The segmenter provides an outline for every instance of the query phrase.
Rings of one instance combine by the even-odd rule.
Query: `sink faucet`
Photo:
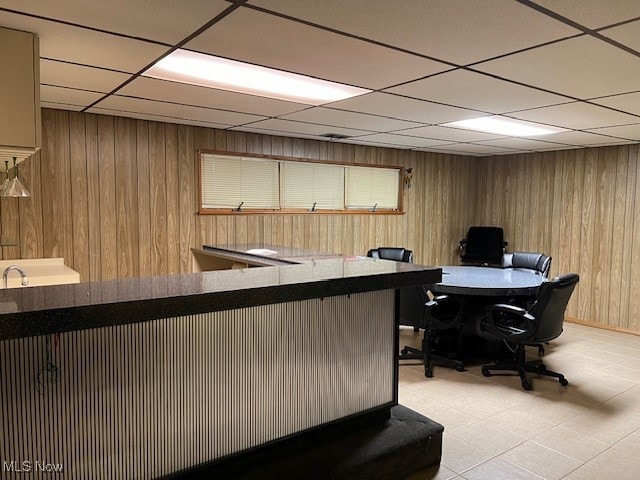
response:
[[[16,265],[10,265],[4,270],[3,275],[3,280],[4,288],[6,289],[8,285],[8,275],[11,270],[15,270],[19,272],[21,276],[21,286],[28,286],[29,282],[26,273],[20,266]]]

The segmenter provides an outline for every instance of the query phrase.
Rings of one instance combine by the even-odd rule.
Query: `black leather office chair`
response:
[[[468,229],[466,238],[459,242],[461,262],[481,265],[496,264],[502,264],[503,254],[508,243],[504,241],[504,235],[502,227],[482,226],[473,226]]]
[[[367,253],[367,256],[378,259],[391,260],[409,263],[413,263],[413,251],[401,247],[379,247],[374,249],[370,249]],[[412,326],[415,332],[419,332],[419,325],[416,323],[407,323],[401,316],[400,325]]]
[[[433,377],[433,366],[445,366],[453,368],[459,371],[464,371],[464,365],[460,359],[462,316],[464,308],[464,300],[446,296],[439,296],[430,301],[424,287],[401,288],[400,297],[400,318],[407,322],[414,322],[424,329],[421,349],[405,346],[401,351],[400,360],[418,359],[423,361],[425,370],[425,377]],[[455,351],[446,356],[431,353],[440,343],[440,332],[455,329]]]
[[[410,263],[413,263],[413,252],[409,250],[402,247],[379,247],[374,249],[370,249],[367,254],[368,258],[369,257],[380,259],[391,260]]]
[[[515,252],[511,253],[504,253],[502,267],[527,270],[543,275],[544,277],[548,277],[550,270],[552,257],[540,253],[524,252]]]
[[[481,329],[493,336],[504,341],[513,354],[513,361],[482,366],[482,372],[484,376],[491,376],[494,371],[516,371],[521,380],[522,386],[525,390],[531,390],[532,387],[525,374],[530,373],[557,378],[561,385],[565,386],[569,383],[562,374],[548,370],[541,360],[526,361],[526,346],[530,345],[535,346],[542,342],[547,342],[556,338],[562,333],[565,311],[570,298],[579,279],[578,274],[572,273],[557,278],[543,284],[535,303],[528,311],[516,306],[504,304],[493,305],[485,308],[486,317],[481,324]]]

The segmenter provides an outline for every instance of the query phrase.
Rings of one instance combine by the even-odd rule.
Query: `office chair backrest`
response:
[[[503,267],[507,267],[530,270],[546,277],[548,277],[551,263],[551,257],[548,256],[541,253],[523,252],[513,252],[512,254],[504,254]]]
[[[507,244],[504,240],[504,233],[502,227],[482,226],[471,226],[468,230],[466,239],[460,242],[462,248],[464,248],[464,253],[461,257],[462,262],[495,263],[499,264],[502,260],[504,249]]]
[[[410,263],[413,263],[413,254],[411,250],[406,249],[402,247],[377,247],[379,248],[368,250],[367,256],[373,258],[391,260]]]
[[[562,332],[565,311],[571,296],[579,279],[579,274],[571,273],[562,276],[542,284],[540,292],[536,301],[529,312],[536,318],[536,328],[534,341],[538,342],[544,342],[549,341],[559,336]]]
[[[465,301],[461,298],[444,295],[436,297],[431,301],[427,303],[427,307],[426,314],[428,323],[438,330],[446,330],[460,325],[464,313]]]
[[[422,286],[416,287],[408,287],[400,289],[400,324],[404,325],[416,326],[424,329],[425,319],[425,306],[429,299],[428,298],[426,292]]]

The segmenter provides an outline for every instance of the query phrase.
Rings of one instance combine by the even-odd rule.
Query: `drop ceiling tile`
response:
[[[120,90],[118,94],[142,98],[196,106],[208,107],[267,116],[277,116],[297,111],[309,107],[306,105],[262,97],[226,91],[145,77],[138,77]]]
[[[614,108],[638,115],[640,115],[640,92],[634,92],[632,93],[598,98],[590,100],[591,102]]]
[[[523,86],[491,77],[487,75],[470,71],[458,69],[389,89],[390,92],[408,96],[497,114],[511,111],[538,107],[562,103],[571,101],[565,97]]]
[[[634,18],[640,17],[640,3],[634,0],[610,2],[599,0],[535,0],[536,3],[550,10],[591,29],[595,29]]]
[[[86,107],[104,96],[102,93],[73,89],[69,88],[41,85],[40,89],[41,97],[41,101],[48,102],[75,105]]]
[[[545,140],[552,142],[562,143],[564,144],[580,146],[590,146],[607,143],[607,142],[624,143],[628,143],[628,141],[621,140],[610,137],[604,135],[587,132],[573,131],[564,131],[566,132],[561,132],[545,135]]]
[[[442,145],[450,142],[447,141],[416,137],[387,133],[378,133],[369,135],[354,137],[348,140],[356,141],[361,140],[367,142],[375,142],[407,148],[425,147],[429,146]]]
[[[226,129],[231,125],[193,120],[170,116],[147,114],[126,111],[101,108],[96,108],[95,107],[86,111],[89,113],[123,117],[174,124],[181,124],[211,128]]]
[[[631,140],[640,141],[640,122],[635,124],[631,125],[593,129],[589,131],[596,133],[618,137]]]
[[[325,125],[373,131],[378,132],[385,132],[393,130],[404,129],[418,126],[417,123],[383,117],[345,111],[322,107],[314,107],[306,110],[283,116],[282,119],[307,122]]]
[[[367,141],[366,137],[358,138],[354,138],[344,139],[340,142],[351,144],[359,145],[364,146],[384,148],[394,149],[405,150],[411,149],[412,147],[400,145],[381,142],[371,141]]]
[[[449,69],[446,65],[419,57],[278,17],[244,8],[240,8],[188,43],[185,48],[265,66],[372,89],[381,88]],[[238,32],[250,32],[250,34],[238,34]]]
[[[442,123],[483,116],[481,112],[454,107],[385,93],[374,92],[349,99],[343,100],[326,105],[332,108],[385,116],[422,123]]]
[[[477,157],[484,156],[477,153],[469,152],[458,150],[448,150],[448,145],[446,146],[431,147],[423,148],[418,148],[414,150],[419,151],[432,153],[451,155],[459,155]],[[460,144],[451,144],[455,146]]]
[[[341,0],[324,0],[320,2],[298,2],[287,0],[253,0],[249,3],[311,22],[412,51],[461,64],[466,64],[579,33],[578,31],[556,20],[514,1],[494,0],[475,1],[461,0],[405,0],[401,3],[375,0],[352,2]]]
[[[361,130],[314,124],[312,123],[299,122],[276,119],[268,119],[237,128],[241,130],[245,130],[245,128],[270,130],[276,133],[304,134],[307,135],[321,136],[327,133],[333,133],[350,136],[361,135],[364,133],[373,133]]]
[[[474,66],[475,69],[527,84],[532,85],[558,93],[583,99],[629,92],[639,89],[637,80],[640,76],[640,59],[629,53],[589,36],[582,36],[480,64]]]
[[[604,30],[599,33],[637,51],[640,51],[640,21],[636,21],[624,25]],[[633,2],[636,3],[640,6],[640,2]]]
[[[41,103],[41,107],[44,108],[58,109],[61,110],[80,111],[84,109],[84,106],[74,105],[70,105],[61,103],[57,103],[42,101]]]
[[[502,138],[502,136],[498,135],[472,131],[465,129],[460,129],[451,127],[437,126],[427,126],[402,130],[394,132],[395,133],[447,141],[454,142],[466,142],[488,140]]]
[[[239,131],[249,133],[254,133],[272,136],[282,137],[286,137],[298,139],[310,139],[329,142],[332,141],[331,139],[317,135],[308,134],[293,132],[288,132],[276,130],[257,128],[250,125],[244,125],[246,126],[228,128],[232,131]]]
[[[538,151],[543,150],[562,150],[570,145],[527,138],[503,138],[505,139],[489,140],[490,141],[475,142],[485,145],[508,148],[523,150],[534,150]]]
[[[173,0],[116,0],[103,1],[71,0],[37,1],[26,2],[22,0],[0,0],[0,6],[18,11],[126,35],[174,44],[180,41],[224,10],[230,5],[222,0],[191,0],[187,2],[177,2]]]
[[[113,95],[96,104],[96,108],[100,108],[145,114],[173,117],[188,120],[230,125],[237,125],[263,119],[264,117],[220,110],[198,107],[180,105],[120,96]]]
[[[456,145],[447,145],[445,149],[452,151],[456,151],[456,150],[478,154],[487,155],[491,155],[505,153],[512,153],[523,149],[512,148],[508,148],[496,146],[481,144],[477,144],[469,143],[465,144],[461,143]]]
[[[509,116],[520,119],[525,120],[578,130],[635,123],[640,121],[640,117],[635,116],[619,112],[602,107],[581,102],[575,102],[554,106],[511,113]]]
[[[40,79],[42,84],[67,87],[106,93],[110,92],[125,81],[131,77],[131,75],[113,71],[78,65],[50,60],[40,59]]]
[[[83,28],[66,25],[55,22],[2,12],[2,25],[7,28],[12,28],[35,33],[40,39],[40,57],[132,73],[136,73],[167,51],[167,47],[147,42],[135,40]]]

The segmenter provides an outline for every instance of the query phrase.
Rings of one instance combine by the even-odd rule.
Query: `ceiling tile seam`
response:
[[[611,95],[605,95],[594,97],[592,97],[586,100],[587,101],[601,100],[601,99],[618,97],[620,96],[632,94],[636,94],[640,93],[640,90],[634,90],[632,91],[619,93]],[[600,104],[596,104],[599,105],[600,107]]]
[[[387,131],[365,130],[360,128],[352,127],[348,127],[337,125],[332,125],[328,124],[297,120],[286,119],[286,118],[275,117],[270,119],[272,119],[284,121],[309,125],[320,126],[334,128],[338,128],[350,130],[360,131],[370,133],[388,133]],[[259,122],[266,121],[266,119],[262,119],[260,120],[254,120],[241,124],[236,125],[237,127],[246,126],[250,126],[254,124]]]
[[[569,131],[587,133],[594,133],[592,132],[588,132],[586,128],[575,128],[563,126],[558,124],[548,123],[545,121],[537,121],[525,120],[521,118],[514,117],[510,115],[503,115],[503,116],[519,121],[525,121],[535,123],[542,125],[548,126],[565,129],[565,130]],[[591,127],[594,128],[604,128],[617,127],[621,126],[636,125],[635,124],[610,125],[602,127]],[[614,138],[620,138],[618,137],[614,137],[609,135],[597,134]]]
[[[621,113],[624,113],[635,116],[640,116],[634,113],[621,110],[603,105],[590,102],[590,100],[576,97],[532,85],[502,77],[498,75],[480,71],[469,67],[468,70],[477,73],[496,79],[509,82],[517,85],[537,90],[542,92],[551,94],[566,98],[577,102],[581,102],[604,108]],[[510,113],[541,108],[545,108],[551,106],[562,105],[570,102],[561,103],[514,111]],[[613,95],[602,96],[596,98],[603,98],[609,96],[615,96]]]
[[[511,114],[524,112],[536,110],[553,107],[565,105],[571,105],[577,103],[582,103],[597,107],[598,107],[613,111],[617,113],[620,113],[640,118],[640,114],[637,114],[633,112],[623,110],[613,107],[592,102],[589,100],[578,100],[574,102],[569,102],[550,105],[538,107],[534,107],[525,109],[512,111],[503,113],[502,115],[511,115]],[[619,95],[624,95],[628,93],[624,93]],[[602,98],[606,98],[609,96],[601,97]]]
[[[461,109],[479,113],[491,115],[496,115],[493,113],[473,108],[456,105],[441,102],[434,100],[428,100],[411,96],[406,94],[402,94],[394,92],[378,92],[399,97],[407,99],[414,100],[426,103],[431,103],[437,105],[453,108]],[[429,125],[437,125],[433,123],[429,123]],[[336,107],[332,109],[338,110]],[[330,106],[326,108],[331,108]]]
[[[141,100],[155,103],[196,108],[206,110],[247,115],[262,117],[260,121],[272,118],[268,115],[262,115],[254,113],[238,111],[229,109],[219,108],[201,105],[197,105],[178,102],[141,97],[133,95],[118,94],[114,94],[110,97],[130,98],[128,99]]]
[[[364,112],[360,111],[341,108],[329,107],[322,107],[331,110],[370,116],[385,119],[395,120],[400,121],[414,123],[418,126],[424,126],[437,125],[437,123],[429,122],[423,122],[415,120],[408,119],[373,113]],[[444,106],[458,108],[475,112],[482,113],[488,113],[486,112],[469,108],[455,106],[441,103],[437,102],[426,101],[421,99],[413,99],[425,103],[431,103]],[[403,95],[396,95],[401,97]],[[290,115],[288,114],[282,114],[285,115]]]
[[[431,56],[378,41],[332,28],[295,17],[254,5],[244,3],[243,7],[278,17],[287,20],[292,21],[315,28],[365,42],[370,44],[387,48],[403,53],[419,57],[425,59],[445,64],[456,68],[460,67],[460,65],[447,60],[440,59],[436,57]]]
[[[552,146],[569,146],[574,144],[563,142],[556,142],[548,140],[544,140],[540,138],[522,137],[506,137],[507,139],[522,140],[534,140],[540,142],[546,143]],[[501,141],[505,139],[505,138],[500,139],[475,140],[472,142],[467,143],[481,143],[497,141]]]
[[[102,98],[96,101],[87,107],[83,111],[94,106],[124,87],[140,76],[145,71],[163,58],[164,58],[188,42],[237,9],[248,0],[238,0],[238,2],[233,4],[190,34],[174,45],[156,59],[140,70],[127,80],[122,83]]]
[[[101,66],[97,66],[91,65],[59,59],[49,57],[45,57],[41,56],[39,60],[44,60],[59,63],[77,66],[90,68],[97,69],[110,72],[126,74],[127,75],[131,75],[135,72],[129,72]]]
[[[79,107],[84,107],[84,105],[76,104],[68,102],[57,102],[45,100],[42,100],[41,103],[53,104],[58,105],[65,105]]]
[[[230,126],[234,126],[231,124],[219,122],[211,122],[204,120],[197,120],[190,118],[186,118],[178,116],[172,115],[166,115],[133,111],[125,109],[115,109],[103,107],[91,107],[90,110],[99,110],[112,112],[117,113],[126,113],[134,115],[143,115],[158,118],[164,118],[172,120],[182,120],[188,122],[196,122],[201,123],[208,124],[212,126],[212,128],[222,129],[226,129]],[[93,113],[89,111],[85,113]],[[222,125],[225,128],[221,128]]]
[[[539,44],[502,54],[492,57],[477,61],[464,65],[459,68],[463,69],[467,69],[476,65],[493,61],[533,50],[551,45],[565,41],[589,35],[583,32],[582,32],[576,34],[552,40]]]
[[[75,91],[93,93],[103,94],[106,93],[101,91],[95,90],[93,90],[78,88],[62,85],[53,84],[47,83],[42,83],[39,85],[43,86],[47,86],[57,88],[62,88],[62,89]]]
[[[453,72],[462,69],[461,67],[452,68],[444,71],[431,74],[405,81],[395,84],[390,85],[373,90],[374,92],[383,93],[393,93],[384,91],[392,88],[396,88],[408,84],[415,82],[425,80],[437,76]]]
[[[637,51],[623,44],[601,34],[596,30],[591,29],[540,5],[530,0],[515,0],[518,2],[535,10],[581,31],[593,37],[629,53],[640,58],[640,52]]]
[[[636,21],[640,20],[640,17],[636,17],[629,19],[625,20],[608,25],[600,27],[593,29],[595,32],[601,32],[608,29],[614,28],[636,22]]]
[[[75,23],[64,20],[52,18],[11,9],[3,7],[0,7],[0,11],[4,11],[10,13],[46,21],[74,27],[105,34],[133,40],[140,41],[166,47],[170,47],[171,45],[167,43],[142,37],[140,37],[112,31]]]

